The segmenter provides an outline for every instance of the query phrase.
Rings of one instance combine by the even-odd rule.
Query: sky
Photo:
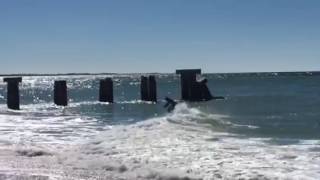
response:
[[[314,0],[0,0],[0,74],[9,73],[62,73],[79,72],[102,73],[161,72],[174,73],[175,69],[190,68],[199,68],[208,73],[231,72],[303,71],[313,71],[320,70],[320,0]]]

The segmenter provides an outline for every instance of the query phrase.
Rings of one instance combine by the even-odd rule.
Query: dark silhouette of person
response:
[[[166,107],[168,112],[172,112],[177,104],[177,102],[172,99],[168,97],[165,97],[166,102],[165,106],[164,104],[165,109]]]

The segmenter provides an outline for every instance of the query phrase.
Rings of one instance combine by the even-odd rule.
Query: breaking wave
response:
[[[232,126],[234,125],[223,120],[224,116],[206,114],[195,108],[190,108],[185,104],[180,104],[173,113],[164,116],[125,126],[120,125],[111,127],[97,136],[93,140],[84,142],[82,146],[64,153],[62,156],[65,164],[82,169],[86,169],[102,171],[111,179],[162,179],[166,180],[177,179],[270,179],[278,178],[311,179],[319,178],[320,158],[316,153],[310,153],[312,149],[316,149],[320,144],[315,142],[304,144],[303,148],[295,144],[284,146],[280,146],[269,143],[273,139],[259,138],[246,138],[225,132],[217,132],[212,129],[213,124],[219,127]],[[209,119],[215,123],[208,123]]]

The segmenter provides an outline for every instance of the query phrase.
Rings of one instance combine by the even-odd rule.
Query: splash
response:
[[[94,140],[85,143],[81,147],[65,152],[62,158],[67,166],[93,170],[105,171],[111,179],[116,179],[120,178],[127,179],[191,179],[270,179],[279,178],[314,179],[320,175],[318,171],[320,160],[316,153],[310,153],[310,147],[317,147],[320,145],[311,144],[301,149],[299,146],[291,145],[281,147],[269,144],[266,139],[250,138],[241,138],[240,136],[224,132],[216,132],[198,122],[204,119],[220,116],[210,115],[206,114],[195,108],[190,108],[185,104],[180,104],[173,113],[159,118],[154,118],[128,126],[114,126],[97,136]]]
[[[129,125],[110,126],[93,138],[81,140],[81,144],[41,145],[35,144],[29,148],[22,144],[16,145],[13,149],[8,146],[2,146],[0,156],[0,168],[3,173],[3,177],[25,177],[31,179],[35,179],[39,177],[45,177],[49,179],[97,179],[101,178],[113,180],[120,179],[155,180],[170,180],[175,179],[179,180],[240,179],[316,179],[320,176],[319,172],[320,164],[319,151],[320,147],[319,143],[309,141],[300,146],[296,144],[279,146],[271,143],[273,139],[246,138],[225,132],[217,132],[208,127],[202,121],[215,117],[220,122],[219,116],[205,113],[195,108],[190,108],[185,104],[180,104],[174,112],[170,114]]]
[[[170,122],[175,123],[183,125],[198,126],[204,126],[209,127],[216,130],[226,128],[224,127],[230,126],[233,124],[227,120],[228,116],[225,115],[211,114],[206,113],[196,108],[191,108],[185,103],[179,103],[175,108],[174,112],[165,117]]]

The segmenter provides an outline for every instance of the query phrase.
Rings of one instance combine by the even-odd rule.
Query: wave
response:
[[[206,113],[197,108],[191,108],[186,104],[180,103],[173,112],[160,117],[151,118],[147,120],[127,125],[117,125],[109,126],[99,133],[89,138],[84,138],[76,144],[58,144],[42,143],[18,144],[14,146],[13,153],[5,153],[4,147],[11,149],[12,145],[2,145],[0,155],[5,156],[5,160],[0,158],[0,168],[6,170],[4,174],[11,172],[18,172],[14,175],[22,174],[26,176],[31,175],[44,176],[54,179],[93,179],[97,178],[111,179],[170,180],[174,179],[178,180],[239,179],[316,179],[320,176],[319,172],[320,164],[319,154],[320,144],[310,141],[298,144],[288,144],[280,146],[274,143],[268,138],[250,138],[213,129],[214,126],[224,129],[235,125],[227,121],[227,116]],[[66,129],[66,127],[59,127],[59,129]],[[9,163],[19,161],[19,163]],[[64,122],[65,118],[60,120]]]
[[[320,160],[315,149],[319,149],[319,144],[314,143],[304,144],[303,146],[291,145],[281,146],[270,144],[266,138],[247,138],[225,132],[217,132],[212,129],[213,124],[224,127],[234,125],[223,120],[224,116],[205,113],[196,108],[190,108],[185,104],[179,104],[175,111],[162,117],[152,118],[148,120],[129,125],[119,125],[111,127],[89,141],[84,141],[81,146],[64,152],[61,156],[64,165],[82,169],[90,169],[90,171],[102,171],[111,179],[205,179],[272,179],[276,178],[311,179],[315,179],[319,176]]]
[[[216,129],[219,128],[223,128],[229,126],[233,125],[232,124],[231,122],[227,121],[228,116],[225,115],[211,114],[206,113],[196,108],[191,108],[185,103],[179,103],[175,108],[175,110],[170,114],[166,116],[166,119],[170,122],[179,124],[184,125],[211,125],[209,126]]]

